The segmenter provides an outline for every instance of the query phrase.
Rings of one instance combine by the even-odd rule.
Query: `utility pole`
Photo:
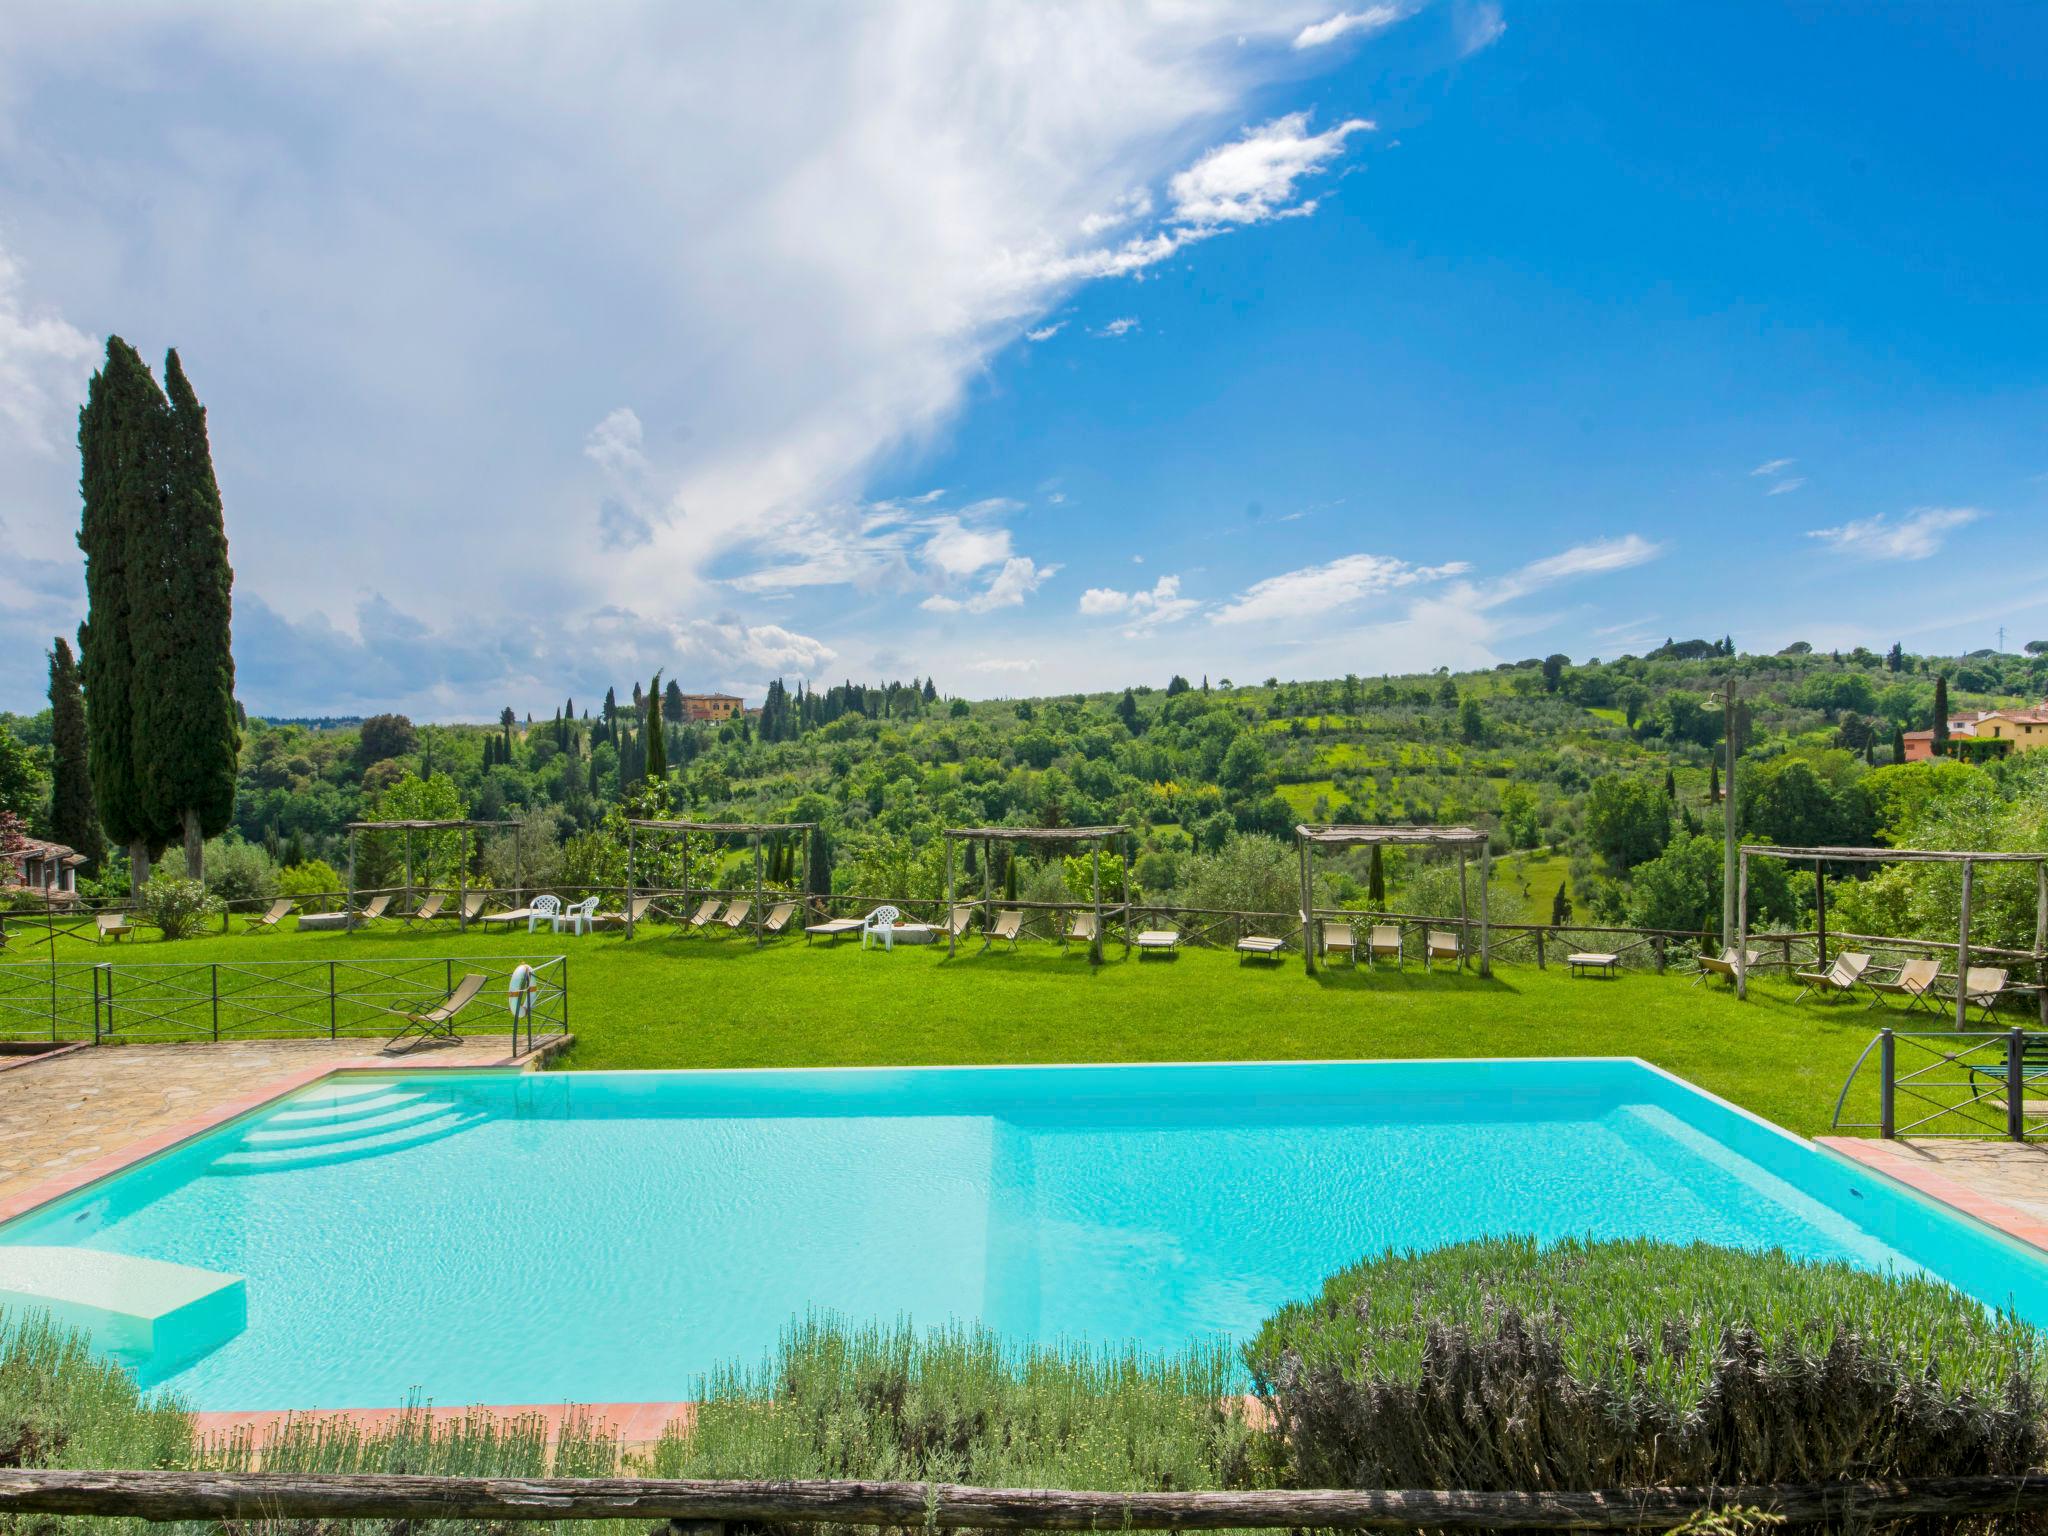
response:
[[[1739,840],[1736,791],[1737,725],[1735,673],[1731,670],[1724,687],[1724,759],[1722,797],[1724,820],[1724,893],[1721,931],[1724,948],[1732,942],[1737,926],[1738,846]]]

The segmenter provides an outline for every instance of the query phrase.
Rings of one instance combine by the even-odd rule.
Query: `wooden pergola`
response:
[[[789,823],[723,823],[657,819],[629,818],[626,904],[628,939],[635,933],[635,919],[637,834],[641,831],[681,834],[683,882],[680,892],[683,907],[687,908],[690,893],[688,851],[690,834],[743,835],[750,838],[754,857],[755,893],[751,914],[756,944],[763,943],[764,900],[765,890],[761,840],[767,835],[784,832],[810,833],[818,825],[813,822]],[[807,897],[811,883],[809,835],[803,837],[803,874],[798,891]]]
[[[953,840],[980,840],[984,846],[983,868],[984,886],[982,901],[985,914],[993,910],[992,861],[989,855],[995,842],[1030,844],[1082,843],[1091,846],[1092,903],[1095,919],[1089,954],[1091,965],[1102,962],[1101,851],[1109,839],[1122,839],[1129,829],[1124,825],[1047,828],[1004,827],[946,829],[946,881],[948,912],[948,958],[956,953],[957,934],[950,918],[955,899]],[[1124,947],[1126,958],[1130,950],[1130,887],[1127,857],[1120,841],[1118,851],[1122,874]]]
[[[1481,885],[1478,975],[1490,977],[1490,836],[1483,830],[1465,827],[1440,827],[1303,824],[1296,827],[1300,874],[1304,961],[1307,974],[1314,975],[1317,938],[1312,882],[1312,855],[1317,848],[1347,848],[1365,846],[1418,846],[1455,848],[1458,854],[1461,945],[1470,926],[1467,875],[1468,860],[1474,848],[1479,852]]]
[[[507,820],[444,819],[403,820],[350,822],[346,825],[349,841],[348,870],[348,907],[352,912],[356,904],[356,860],[358,833],[401,831],[404,835],[403,855],[406,893],[412,892],[412,833],[462,832],[462,848],[458,863],[458,922],[464,930],[467,926],[467,875],[470,859],[470,833],[479,830],[515,827],[518,823]]]
[[[1735,949],[1736,996],[1746,1000],[1749,859],[1754,856],[1813,866],[1816,901],[1816,933],[1819,969],[1827,969],[1825,865],[1832,862],[1867,863],[1916,862],[1958,864],[1961,868],[1960,920],[1956,949],[1956,993],[1955,1028],[1964,1029],[1968,1018],[1968,977],[1974,867],[1980,864],[2033,864],[2037,873],[2037,923],[2032,957],[2040,971],[2038,997],[2044,1027],[2048,1027],[2048,853],[2029,851],[2016,852],[1824,847],[1806,848],[1759,844],[1740,848]]]

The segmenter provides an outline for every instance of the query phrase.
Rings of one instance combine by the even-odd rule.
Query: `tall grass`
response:
[[[1240,1370],[1232,1352],[1220,1346],[1166,1358],[1068,1347],[1013,1348],[979,1327],[954,1327],[920,1333],[908,1326],[853,1326],[816,1316],[792,1326],[759,1369],[723,1371],[705,1383],[693,1433],[666,1435],[653,1455],[658,1475],[761,1478],[818,1477],[944,1481],[984,1485],[1144,1490],[1211,1489],[1249,1474],[1261,1440],[1242,1412]]]

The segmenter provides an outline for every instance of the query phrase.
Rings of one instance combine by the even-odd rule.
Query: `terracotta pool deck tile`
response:
[[[672,1422],[687,1429],[695,1420],[696,1404],[687,1402],[492,1405],[465,1407],[429,1407],[424,1412],[439,1425],[459,1421],[480,1411],[501,1420],[535,1416],[543,1420],[551,1439],[559,1436],[565,1422],[573,1418],[611,1430],[625,1449],[644,1449],[657,1443]],[[246,1433],[257,1453],[288,1422],[348,1421],[369,1434],[386,1429],[409,1410],[400,1408],[329,1410],[206,1411],[194,1414],[196,1432],[206,1438]]]
[[[2010,1142],[1935,1142],[1822,1136],[1817,1143],[1976,1218],[2006,1234],[2040,1248],[2048,1249],[2048,1147]]]

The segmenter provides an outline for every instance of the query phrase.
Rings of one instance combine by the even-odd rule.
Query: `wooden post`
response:
[[[1481,927],[1479,961],[1479,973],[1482,978],[1490,977],[1490,839],[1482,847],[1480,868],[1481,886]]]
[[[1469,901],[1467,887],[1467,874],[1468,854],[1464,845],[1459,846],[1459,892],[1460,896],[1459,947],[1460,969],[1464,965],[1466,952],[1469,947]]]
[[[627,895],[627,912],[626,935],[629,940],[635,935],[634,908],[636,837],[636,829],[629,819],[628,824]]]
[[[755,897],[753,911],[754,936],[757,948],[764,942],[763,931],[763,904],[765,899],[762,842],[762,834],[758,826],[752,834],[755,874]]]
[[[946,902],[947,951],[949,959],[954,958],[956,953],[956,926],[953,920],[956,895],[954,861],[954,839],[945,836]]]
[[[1817,968],[1824,973],[1828,967],[1828,954],[1824,866],[1821,860],[1816,859],[1814,867],[1816,910]]]
[[[984,838],[984,854],[982,862],[982,870],[984,879],[983,908],[983,951],[987,949],[992,941],[989,935],[993,925],[993,893],[992,860],[993,839]]]
[[[345,915],[344,931],[353,931],[356,894],[356,856],[358,833],[354,827],[349,832],[348,877],[349,890],[345,904]]]
[[[1735,782],[1737,753],[1734,673],[1732,667],[1724,689],[1724,764],[1722,778],[1722,804],[1724,819],[1722,941],[1725,947],[1730,932],[1736,925],[1736,920],[1739,832],[1736,813]]]
[[[1957,950],[1955,1028],[1960,1031],[1967,1026],[1969,1001],[1968,985],[1969,939],[1971,922],[1974,868],[1972,860],[1965,858],[1962,863],[1959,936]]]
[[[1303,922],[1303,948],[1305,973],[1312,977],[1315,973],[1315,957],[1316,943],[1312,888],[1311,856],[1308,838],[1297,828],[1297,841],[1301,910]]]
[[[689,835],[686,827],[682,832],[682,893],[680,907],[682,920],[687,922],[689,911],[690,890],[689,883]]]
[[[467,881],[467,870],[470,857],[470,839],[471,829],[466,823],[459,833],[458,888],[458,930],[466,932],[468,922],[466,897]]]
[[[414,903],[411,828],[403,830],[403,856],[406,897],[409,905]]]
[[[1748,854],[1744,852],[1739,855],[1736,896],[1736,925],[1735,958],[1736,995],[1739,1000],[1746,1000],[1747,956],[1747,876]],[[1732,799],[1723,802],[1732,808]]]
[[[1132,904],[1131,899],[1132,888],[1127,834],[1119,834],[1118,844],[1123,894],[1122,921],[1124,958],[1128,960],[1132,946],[1131,923]],[[2044,921],[2048,921],[2048,887],[2044,887]],[[2044,1016],[2048,1016],[2048,987],[2043,988]]]
[[[2048,862],[2037,863],[2037,922],[2034,948],[2037,961],[2037,1001],[2043,1029],[2048,1031]]]
[[[1094,922],[1089,954],[1091,965],[1099,965],[1102,961],[1101,928],[1102,907],[1100,889],[1100,864],[1101,838],[1096,838],[1091,849],[1091,878]]]

